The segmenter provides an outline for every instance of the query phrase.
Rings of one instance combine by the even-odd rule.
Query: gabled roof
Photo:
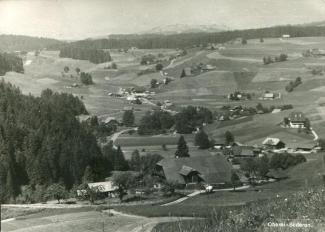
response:
[[[197,172],[195,169],[187,166],[183,165],[180,171],[179,170],[179,174],[186,176],[190,174],[192,172]]]
[[[104,192],[109,192],[113,191],[117,189],[116,186],[114,186],[112,181],[106,181],[104,182],[100,182],[88,183],[88,187],[91,188],[98,188],[99,192],[106,193]]]
[[[230,182],[232,167],[231,165],[222,154],[210,155],[202,155],[193,157],[181,158],[166,158],[157,163],[158,166],[161,166],[164,172],[165,176],[168,181],[174,181],[182,184],[186,184],[182,175],[182,174],[186,174],[189,170],[194,170],[200,173],[200,176],[205,182],[213,184],[214,183],[221,183]]]
[[[271,138],[270,137],[266,138],[263,142],[263,145],[269,145],[274,146],[278,145],[281,141],[280,139],[276,138]]]
[[[264,98],[274,98],[274,93],[265,93],[264,96]]]

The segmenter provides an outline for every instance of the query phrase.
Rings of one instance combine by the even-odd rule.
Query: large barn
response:
[[[180,184],[199,183],[204,183],[212,185],[218,185],[228,183],[231,181],[232,166],[231,165],[222,154],[217,154],[215,155],[204,155],[192,157],[176,158],[166,158],[157,163],[157,173],[168,181],[176,182]]]

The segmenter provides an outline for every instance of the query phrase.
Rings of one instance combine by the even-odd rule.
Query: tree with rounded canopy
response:
[[[123,171],[125,172],[114,172],[112,177],[113,183],[113,185],[117,187],[117,191],[120,201],[122,201],[124,196],[127,194],[127,190],[134,186],[136,182],[136,177],[137,177],[133,172],[127,171]]]
[[[49,198],[56,199],[60,204],[60,200],[61,200],[66,198],[68,194],[64,186],[58,183],[57,183],[50,185],[47,189],[47,195]]]
[[[78,75],[79,75],[81,71],[79,67],[78,66],[75,70]]]
[[[189,150],[186,142],[184,138],[184,136],[180,136],[180,138],[178,142],[177,149],[175,153],[175,157],[189,157]]]
[[[161,71],[163,69],[163,65],[160,63],[158,63],[155,68],[156,68],[157,71]]]
[[[67,66],[64,67],[64,72],[67,73],[69,72],[70,68]]]

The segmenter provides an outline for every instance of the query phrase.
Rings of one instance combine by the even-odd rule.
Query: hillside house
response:
[[[202,155],[193,157],[175,158],[166,158],[157,163],[156,167],[157,175],[162,177],[168,181],[176,182],[183,185],[191,184],[196,183],[204,183],[212,185],[222,185],[230,182],[231,178],[232,167],[231,165],[222,154],[211,155]]]
[[[291,112],[288,118],[289,120],[289,126],[292,128],[305,128],[305,124],[307,120],[307,119],[302,112]]]
[[[318,57],[321,56],[325,56],[325,50],[317,49],[319,48],[315,48],[310,50],[311,55]]]
[[[290,38],[291,37],[290,34],[284,34],[283,33],[282,38]]]
[[[268,149],[280,149],[285,148],[285,143],[280,140],[281,139],[275,138],[271,138],[269,137],[265,139],[262,144],[263,144],[264,147]]]

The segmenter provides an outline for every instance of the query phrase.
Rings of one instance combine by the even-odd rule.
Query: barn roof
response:
[[[268,145],[275,146],[277,145],[282,141],[278,138],[271,138],[270,137],[266,138],[263,142],[263,145]]]
[[[183,158],[166,158],[157,163],[158,166],[161,166],[164,172],[166,179],[170,181],[173,181],[184,184],[185,183],[184,179],[182,175],[187,173],[191,170],[197,171],[205,182],[213,184],[214,183],[221,183],[230,182],[232,167],[231,165],[222,154],[210,155],[205,154],[205,155]]]
[[[116,186],[114,186],[112,181],[106,181],[104,182],[100,182],[88,183],[88,187],[91,188],[98,188],[99,192],[103,192],[101,193],[115,191],[117,189]]]

